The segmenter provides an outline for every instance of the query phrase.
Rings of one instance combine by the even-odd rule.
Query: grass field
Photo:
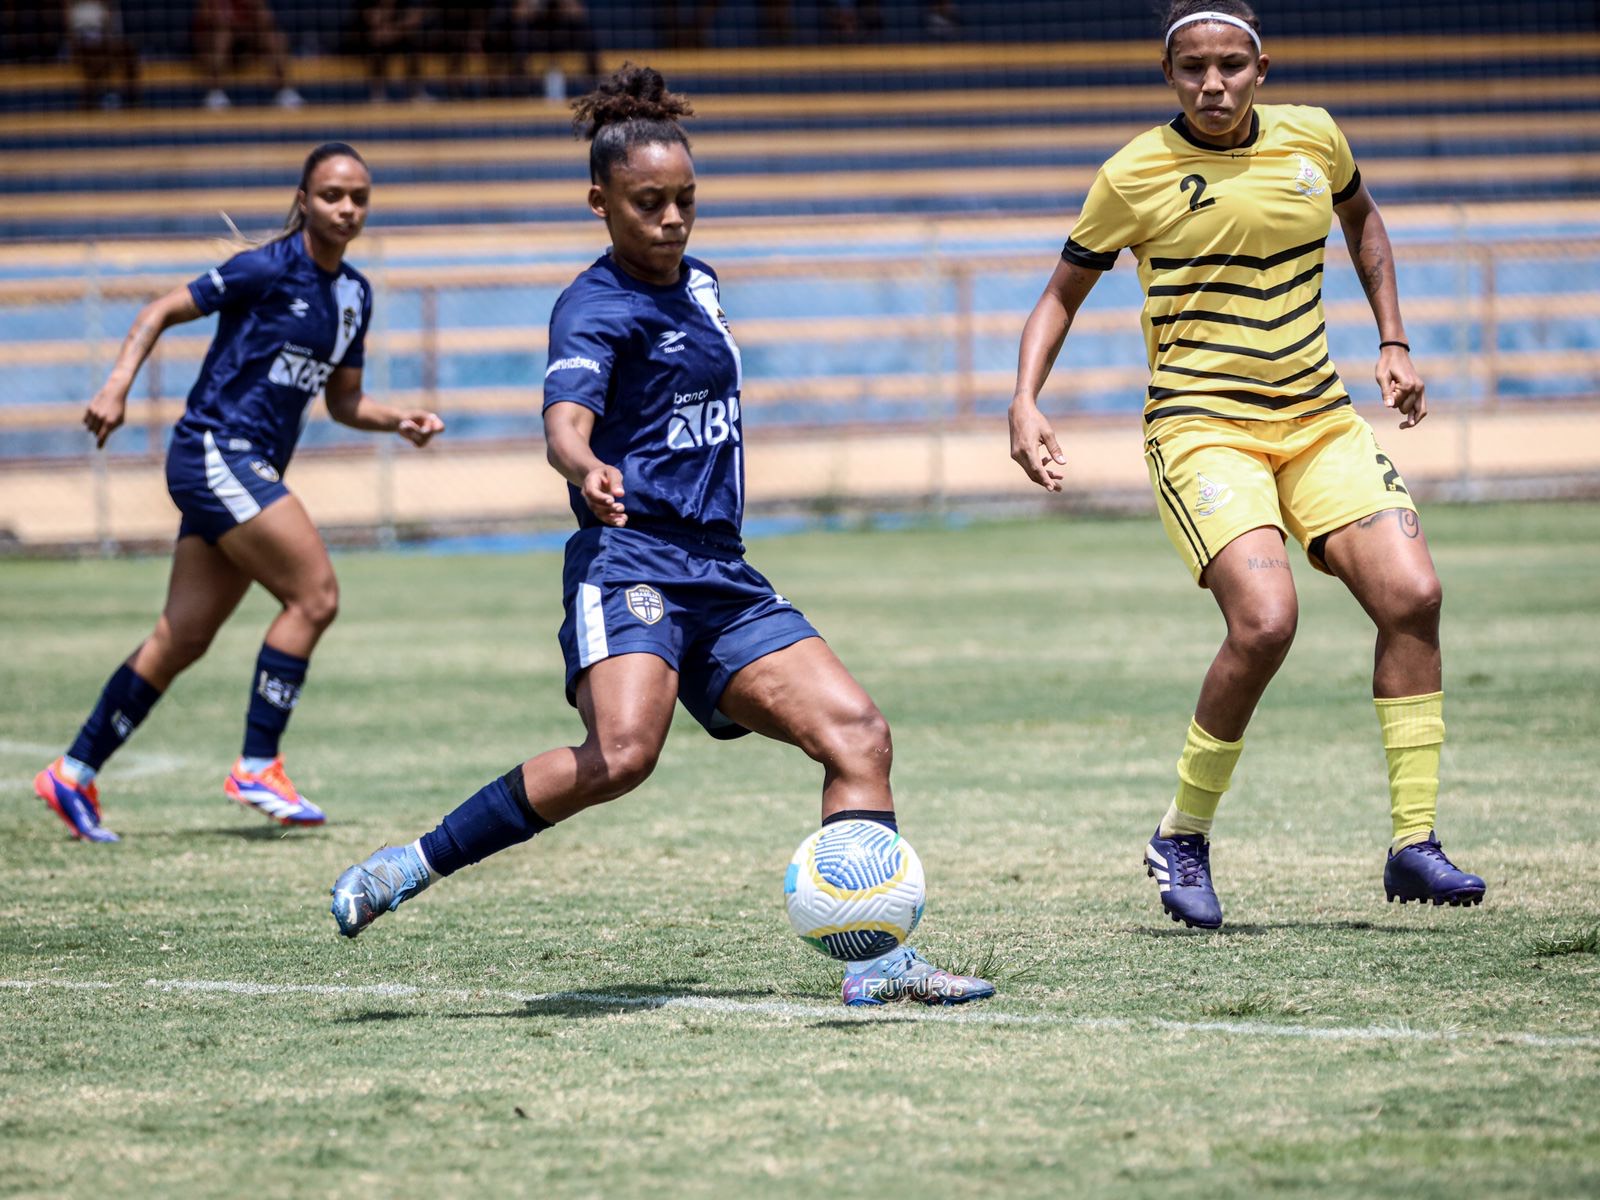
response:
[[[994,971],[1002,996],[966,1010],[842,1009],[834,970],[788,932],[780,895],[784,863],[815,822],[817,773],[798,753],[769,743],[713,744],[682,712],[658,772],[642,791],[449,880],[351,943],[335,937],[326,890],[338,871],[382,842],[413,837],[488,778],[578,729],[560,694],[558,557],[342,556],[343,614],[321,649],[287,746],[296,781],[332,813],[326,830],[285,834],[222,799],[220,783],[238,743],[247,675],[270,605],[255,595],[104,776],[105,815],[121,846],[79,846],[31,795],[30,776],[68,741],[109,671],[147,629],[164,591],[165,562],[4,563],[0,710],[0,1195],[1171,1196],[1240,1194],[1590,1196],[1600,1193],[1600,916],[1593,861],[1600,708],[1600,507],[1434,509],[1427,519],[1446,593],[1445,845],[1491,885],[1482,910],[1386,906],[1379,881],[1388,828],[1382,756],[1367,691],[1372,637],[1353,601],[1296,557],[1304,604],[1298,644],[1265,701],[1219,824],[1213,859],[1229,923],[1219,935],[1183,931],[1163,918],[1138,856],[1170,793],[1172,762],[1221,621],[1166,547],[1155,521],[1078,521],[806,536],[757,543],[751,556],[827,633],[894,722],[901,824],[927,865],[931,897],[920,945],[935,958]]]

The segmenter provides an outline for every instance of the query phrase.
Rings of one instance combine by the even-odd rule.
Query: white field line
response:
[[[224,777],[231,761],[222,754],[208,760],[198,756],[134,749],[125,750],[118,755],[112,771],[114,778],[137,779],[202,770],[208,761],[222,772],[219,779]],[[26,764],[34,764],[27,769],[26,778],[9,778],[0,784],[0,794],[32,795],[31,781],[35,772],[47,765],[64,752],[68,743],[47,743],[0,737],[0,756],[16,757]]]
[[[893,1008],[894,1016],[965,1024],[1047,1026],[1094,1031],[1154,1031],[1193,1034],[1215,1033],[1261,1039],[1328,1041],[1509,1044],[1546,1048],[1600,1048],[1600,1035],[1563,1035],[1516,1031],[1429,1030],[1390,1025],[1321,1026],[1250,1021],[1181,1021],[1157,1018],[1086,1017],[1046,1014],[1011,1014],[985,1009],[905,1007]],[[149,980],[142,987],[165,992],[260,996],[303,995],[400,999],[438,999],[462,1002],[492,998],[521,1004],[553,1003],[642,1010],[669,1010],[732,1016],[748,1015],[811,1018],[843,1016],[869,1020],[882,1016],[877,1009],[851,1010],[838,1006],[781,1001],[745,1001],[688,994],[646,997],[589,992],[524,993],[500,990],[431,988],[391,983],[364,985],[280,984],[231,980]],[[108,982],[37,979],[33,980],[0,980],[0,989],[30,990],[43,988],[106,991],[124,986]]]

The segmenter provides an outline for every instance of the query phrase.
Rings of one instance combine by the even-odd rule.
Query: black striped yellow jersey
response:
[[[1252,420],[1278,420],[1307,416],[1350,403],[1326,345],[1322,289],[1324,252],[1334,206],[1355,195],[1361,179],[1344,136],[1326,110],[1309,106],[1255,105],[1248,140],[1232,150],[1207,146],[1192,135],[1182,115],[1133,139],[1100,168],[1062,254],[1065,259],[1088,269],[1109,270],[1123,247],[1134,253],[1145,298],[1142,320],[1151,371],[1144,419],[1193,414]]]

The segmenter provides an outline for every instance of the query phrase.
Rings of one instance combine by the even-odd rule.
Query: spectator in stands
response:
[[[441,46],[447,54],[448,93],[453,97],[464,96],[469,90],[468,64],[472,60],[482,58],[487,52],[491,22],[497,7],[496,0],[454,0],[443,8],[438,33]]]
[[[884,16],[881,0],[829,0],[824,9],[824,33],[829,41],[854,41],[866,36],[874,36],[883,32]]]
[[[576,82],[576,91],[587,92],[600,75],[597,45],[588,13],[581,0],[513,0],[505,15],[507,39],[511,54],[508,75],[512,88],[519,93],[526,91],[526,74],[530,56],[543,57],[545,66],[544,95],[551,99],[564,99],[568,89],[560,56],[574,52],[583,56],[585,76]]]
[[[664,0],[656,6],[656,13],[660,43],[663,47],[671,49],[698,49],[707,45],[720,0],[691,0],[686,10],[681,0]]]
[[[275,87],[275,102],[280,108],[297,109],[303,105],[304,99],[288,82],[288,43],[278,27],[270,5],[264,0],[198,0],[193,30],[194,45],[206,77],[208,90],[203,103],[207,109],[218,111],[229,108],[232,102],[222,83],[225,70],[251,58],[262,59],[271,71]]]
[[[424,86],[420,75],[420,60],[431,10],[414,0],[357,0],[353,19],[352,40],[354,48],[367,62],[371,98],[375,103],[387,100],[387,80],[390,62],[396,58],[400,59],[408,92],[413,100],[427,102],[433,99]]]
[[[80,102],[84,109],[121,107],[125,103],[137,106],[140,98],[139,61],[134,45],[124,36],[119,6],[110,0],[71,0],[63,8],[67,48],[70,57],[82,71]],[[111,83],[113,77],[120,77],[120,90]]]

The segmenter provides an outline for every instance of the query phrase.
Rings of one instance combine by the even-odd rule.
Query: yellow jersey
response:
[[[1280,420],[1308,416],[1350,403],[1326,345],[1322,289],[1324,251],[1334,206],[1356,194],[1361,178],[1343,133],[1323,108],[1287,105],[1255,105],[1248,141],[1233,149],[1214,148],[1194,139],[1182,115],[1135,138],[1100,168],[1062,254],[1065,259],[1086,268],[1107,271],[1125,246],[1135,255],[1145,299],[1142,321],[1151,373],[1144,415],[1147,422],[1175,415],[1205,415],[1237,420]]]

